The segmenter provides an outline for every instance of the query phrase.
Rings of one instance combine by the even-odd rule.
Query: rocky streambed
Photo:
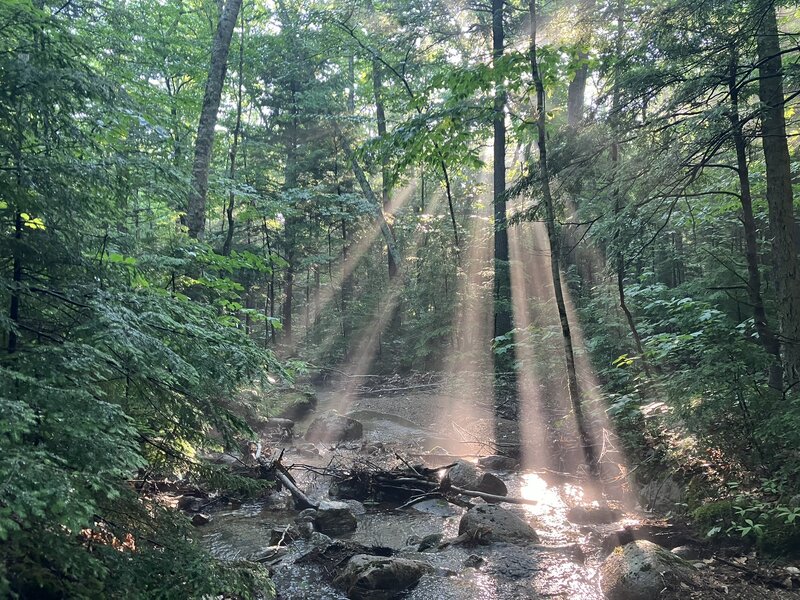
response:
[[[290,494],[285,490],[258,501],[211,511],[209,522],[197,530],[203,542],[217,558],[256,560],[270,567],[279,599],[377,599],[398,597],[421,600],[441,600],[550,598],[631,600],[674,597],[723,598],[795,598],[793,592],[735,580],[735,572],[727,586],[724,573],[713,572],[701,544],[669,524],[600,497],[591,497],[578,481],[545,472],[521,471],[507,457],[452,457],[449,448],[464,449],[462,441],[450,438],[443,430],[424,426],[426,407],[436,406],[432,396],[420,394],[410,398],[361,398],[348,407],[347,419],[326,413],[337,396],[324,394],[317,412],[296,427],[299,434],[309,431],[310,441],[300,438],[263,449],[265,453],[283,453],[282,460],[316,509],[297,510]],[[459,496],[456,504],[434,496],[406,506],[368,496],[362,501],[333,497],[352,496],[338,488],[330,473],[362,470],[431,469],[456,462],[457,466],[439,476],[463,487],[488,485],[492,494],[504,491],[508,497],[535,503],[496,503],[477,496]]]

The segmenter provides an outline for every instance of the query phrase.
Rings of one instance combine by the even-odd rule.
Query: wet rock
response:
[[[516,459],[507,456],[497,455],[490,455],[479,459],[478,462],[479,466],[485,469],[493,471],[510,472],[516,471],[520,465]]]
[[[467,557],[463,563],[463,566],[467,568],[479,568],[485,563],[485,559],[475,554],[472,554]]]
[[[178,504],[178,508],[189,512],[200,512],[206,503],[206,499],[194,496],[187,496],[189,495],[180,497]]]
[[[640,540],[616,549],[602,564],[600,570],[602,591],[607,600],[652,600],[663,596],[664,592],[679,591],[684,585],[696,586],[695,569],[690,564],[666,549],[651,542]]]
[[[191,521],[194,526],[201,526],[205,525],[209,523],[211,519],[208,515],[202,513],[198,513],[193,516]]]
[[[353,499],[347,499],[342,501],[349,506],[351,511],[353,515],[362,515],[366,514],[366,509],[364,505],[360,501]]]
[[[622,512],[606,506],[573,506],[567,512],[567,519],[571,522],[581,524],[609,524],[620,520],[622,516]]]
[[[534,576],[541,568],[537,554],[528,550],[530,549],[507,545],[499,547],[492,555],[484,569],[487,574],[497,576],[504,579],[527,579]]]
[[[453,516],[459,512],[447,501],[440,499],[430,499],[413,504],[411,509],[417,512],[443,517]]]
[[[538,542],[539,538],[534,529],[513,512],[509,510],[496,505],[480,505],[472,508],[463,515],[459,524],[459,535],[472,531],[478,531],[483,528],[489,530],[490,534],[489,539],[493,541],[525,542]]]
[[[355,531],[357,527],[357,521],[351,510],[350,506],[344,502],[334,501],[323,501],[316,512],[313,523],[316,530],[330,536],[337,536],[346,534]]]
[[[317,510],[313,508],[308,508],[301,511],[294,519],[295,523],[311,522],[313,523],[315,519],[317,514]]]
[[[324,442],[326,443],[350,441],[360,439],[363,434],[363,425],[358,421],[349,417],[337,414],[334,412],[329,412],[315,418],[310,425],[305,435],[305,439],[310,442]]]
[[[404,591],[416,585],[422,576],[433,571],[432,567],[424,562],[398,558],[368,555],[360,554],[352,557],[343,570],[334,580],[334,585],[344,590],[348,598],[355,600],[386,600],[400,596]]]
[[[435,533],[424,536],[420,541],[417,548],[417,552],[423,552],[430,549],[437,547],[442,541],[444,536],[442,533]]]
[[[676,504],[683,502],[683,490],[679,484],[672,479],[668,479],[654,480],[644,485],[639,491],[639,499],[641,504],[645,509],[655,511],[667,511],[674,510]]]
[[[507,495],[507,488],[503,481],[491,473],[485,473],[481,471],[474,465],[465,461],[458,461],[455,465],[448,470],[444,483],[448,482],[452,485],[465,489],[501,496]]]

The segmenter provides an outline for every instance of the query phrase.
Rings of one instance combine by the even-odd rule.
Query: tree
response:
[[[794,213],[790,158],[786,132],[782,57],[774,1],[768,0],[755,5],[755,15],[758,24],[757,41],[759,72],[759,96],[763,105],[761,134],[766,168],[766,195],[769,208],[773,263],[785,377],[790,388],[800,382],[800,272],[798,268],[796,227]]]
[[[546,97],[537,57],[537,28],[538,22],[536,0],[529,0],[529,13],[531,22],[529,53],[531,73],[536,93],[536,115],[538,158],[538,178],[541,184],[541,196],[545,214],[545,223],[548,238],[551,273],[562,336],[569,395],[586,464],[593,475],[599,476],[599,464],[583,410],[583,405],[575,362],[574,345],[562,287],[560,258],[559,254],[561,247],[556,227],[555,210],[550,184],[550,174],[548,164],[546,118]]]
[[[227,68],[228,55],[233,32],[243,0],[227,0],[221,13],[211,53],[211,59],[197,132],[192,173],[192,182],[190,187],[186,220],[190,237],[201,238],[205,228],[206,197],[208,192],[208,177],[220,102]]]

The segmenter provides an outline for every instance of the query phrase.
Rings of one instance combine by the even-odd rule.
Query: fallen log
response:
[[[450,486],[448,489],[465,496],[481,498],[488,501],[497,503],[502,502],[516,504],[537,505],[538,501],[518,497],[502,496],[471,490],[464,489],[454,486]]]
[[[285,474],[281,468],[274,468],[274,475],[290,493],[294,499],[296,507],[300,509],[312,508],[317,509],[318,505],[314,504],[296,485],[286,473]]]

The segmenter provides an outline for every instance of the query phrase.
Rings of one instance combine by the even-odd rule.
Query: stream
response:
[[[497,473],[507,485],[509,495],[538,501],[537,505],[509,506],[538,532],[542,545],[553,546],[578,543],[586,556],[582,561],[566,553],[539,550],[529,546],[495,542],[484,547],[449,546],[444,549],[418,552],[412,543],[429,534],[442,533],[445,539],[457,536],[459,522],[464,509],[442,502],[426,502],[418,509],[398,510],[381,506],[354,505],[358,523],[356,531],[343,538],[369,546],[391,547],[395,556],[426,561],[436,569],[402,597],[415,600],[509,600],[527,598],[569,598],[573,600],[602,600],[597,574],[601,558],[601,544],[605,534],[639,522],[634,514],[625,514],[621,520],[607,525],[578,525],[567,520],[567,510],[576,504],[585,504],[582,488],[570,483],[547,483],[538,473],[522,471],[515,473]],[[344,467],[365,461],[369,464],[396,464],[395,452],[411,457],[437,447],[447,449],[450,439],[411,420],[433,422],[425,417],[425,407],[432,404],[433,396],[424,393],[392,398],[358,398],[347,413],[364,425],[363,441],[332,446],[316,444],[317,454],[299,439],[286,447],[283,464],[324,467],[332,463]],[[270,498],[212,512],[212,521],[201,530],[201,540],[215,556],[223,560],[256,559],[265,555],[273,528],[287,527],[297,514],[286,491]],[[315,540],[292,542],[281,562],[272,568],[278,599],[346,599],[342,592],[324,582],[318,567],[293,563],[310,550]],[[314,502],[326,499],[330,479],[302,468],[291,470],[300,486]],[[317,415],[335,404],[335,391],[321,393]],[[478,567],[464,567],[471,554],[483,559]],[[296,427],[302,433],[313,415]]]

